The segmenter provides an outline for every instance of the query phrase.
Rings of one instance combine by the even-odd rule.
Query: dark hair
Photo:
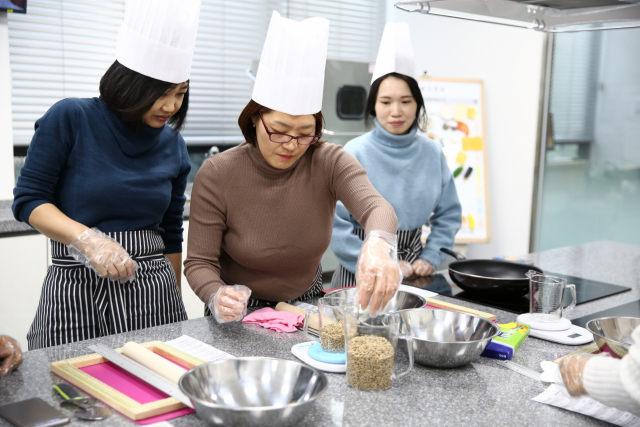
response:
[[[367,101],[365,113],[365,122],[366,126],[371,125],[372,119],[376,117],[375,108],[379,87],[383,80],[389,77],[395,77],[407,82],[413,97],[417,103],[416,118],[412,126],[417,125],[421,131],[426,131],[427,114],[423,97],[417,82],[414,78],[398,73],[393,72],[376,79],[372,84]]]
[[[137,133],[143,123],[142,118],[153,106],[156,100],[177,84],[163,81],[143,75],[122,65],[116,60],[105,73],[100,80],[99,90],[103,100],[116,115],[120,119],[124,121],[131,130]],[[180,109],[166,122],[171,125],[176,133],[183,128],[188,110],[189,92],[187,89]]]
[[[254,122],[258,121],[260,114],[264,114],[270,112],[272,110],[259,104],[252,99],[251,99],[241,113],[238,119],[238,123],[244,137],[247,142],[255,147],[257,144],[256,128],[254,126]],[[319,112],[311,115],[314,117],[316,125],[315,130],[315,135],[321,135],[324,125],[324,119],[322,113]],[[310,148],[316,147],[323,144],[325,141],[321,140],[310,146]]]

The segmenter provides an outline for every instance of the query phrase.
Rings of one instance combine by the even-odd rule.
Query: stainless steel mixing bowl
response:
[[[634,329],[640,325],[640,318],[626,317],[611,317],[594,319],[587,322],[586,329],[593,335],[593,339],[601,352],[606,352],[617,358],[621,358],[628,354],[630,346],[634,343],[631,336]]]
[[[438,368],[451,368],[463,366],[480,356],[490,341],[500,333],[498,326],[492,322],[484,318],[462,312],[440,309],[421,308],[400,311],[402,322],[401,329],[410,333],[413,339],[413,350],[415,362],[426,366]],[[400,349],[405,349],[406,345],[398,345]]]
[[[426,299],[418,295],[402,291],[398,291],[396,301],[390,307],[390,311],[396,311],[415,308],[424,307],[427,303]],[[355,297],[355,288],[346,288],[332,291],[327,293],[326,296],[346,298],[352,301]]]
[[[323,373],[307,365],[294,361],[272,358],[247,357],[208,363],[193,368],[183,375],[179,382],[179,387],[191,400],[198,416],[211,425],[222,426],[294,426],[299,424],[311,408],[317,398],[327,389],[328,381]]]

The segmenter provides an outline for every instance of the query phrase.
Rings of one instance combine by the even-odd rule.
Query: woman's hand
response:
[[[23,358],[19,343],[14,339],[6,335],[2,335],[0,338],[0,378],[4,378],[6,376],[12,371],[22,364]]]
[[[88,229],[78,236],[71,244],[67,246],[69,252],[76,260],[84,263],[87,267],[92,269],[98,274],[103,277],[107,277],[111,280],[123,282],[135,280],[135,271],[137,267],[137,263],[131,259],[129,255],[119,243],[96,228]]]
[[[560,361],[559,370],[564,384],[571,396],[578,396],[587,394],[583,381],[584,371],[587,363],[594,357],[608,357],[608,354],[607,353],[595,355],[590,354],[586,355],[566,356]]]
[[[219,323],[223,323],[241,320],[246,314],[248,300],[251,294],[251,290],[247,287],[243,285],[226,286],[226,285],[219,288],[217,292],[211,296],[208,306],[215,318]]]
[[[357,265],[357,287],[358,301],[363,310],[369,307],[370,313],[374,315],[384,308],[391,299],[395,296],[402,278],[398,264],[397,255],[397,236],[381,231],[372,231],[367,236],[363,244]]]
[[[399,259],[398,263],[400,271],[401,274],[404,279],[411,277],[414,275],[414,270],[413,266],[409,263],[405,261]]]
[[[429,262],[422,259],[416,259],[412,264],[413,271],[416,276],[427,276],[432,275],[435,271],[434,266]]]

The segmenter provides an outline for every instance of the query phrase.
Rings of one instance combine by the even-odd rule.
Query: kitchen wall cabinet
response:
[[[187,255],[187,247],[189,227],[189,221],[184,221],[183,225],[184,231],[184,239],[182,256],[183,262],[183,267],[181,279],[181,287],[182,295],[186,311],[189,319],[199,318],[204,316],[204,304],[194,292],[189,285],[184,273],[184,261]]]
[[[41,234],[34,234],[21,236],[0,238],[0,334],[10,335],[19,341],[23,350],[27,349],[26,335],[35,315],[39,300],[42,285],[50,260],[49,240]]]

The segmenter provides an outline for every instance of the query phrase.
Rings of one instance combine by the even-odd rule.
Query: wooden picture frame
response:
[[[80,370],[81,368],[107,362],[105,358],[95,353],[87,355],[51,363],[50,370],[70,383],[84,391],[132,420],[139,420],[167,413],[187,407],[175,398],[171,397],[144,404],[138,402],[121,392],[116,390],[99,380]],[[156,353],[190,369],[206,362],[159,341],[140,344],[155,353]],[[122,353],[122,349],[115,350]]]
[[[446,91],[441,94],[436,95],[425,93],[424,89],[425,85],[420,83],[444,83],[449,86],[458,86],[455,92],[457,97],[462,94],[464,98],[464,87],[474,88],[468,92],[473,93],[479,93],[479,99],[476,106],[479,116],[480,132],[473,137],[481,137],[482,149],[477,151],[482,151],[482,161],[483,197],[484,201],[483,208],[484,213],[485,235],[477,237],[465,237],[462,228],[456,237],[455,244],[488,243],[491,239],[491,222],[490,199],[488,180],[487,146],[486,129],[486,119],[485,96],[484,81],[477,79],[449,78],[439,77],[418,77],[418,83],[425,99],[425,105],[429,105],[429,99],[435,99],[435,96],[442,97],[443,102],[451,104],[462,101],[454,98],[448,99]],[[465,215],[465,204],[466,200],[461,200],[463,207],[463,215]],[[444,148],[446,144],[440,141]],[[428,135],[430,131],[425,132]]]

